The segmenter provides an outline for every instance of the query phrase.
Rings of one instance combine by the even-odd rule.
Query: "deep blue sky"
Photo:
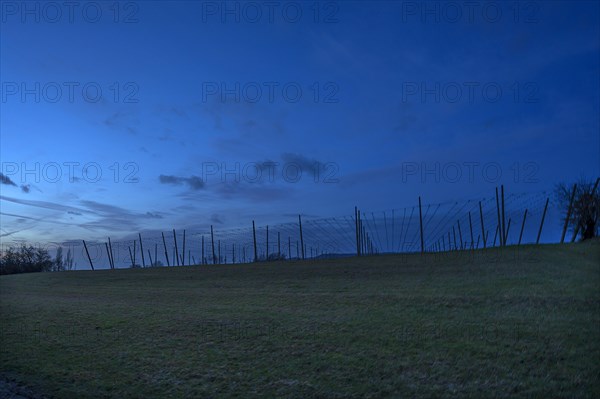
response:
[[[1,225],[3,240],[51,241],[125,236],[133,232],[175,228],[204,229],[211,224],[227,227],[246,225],[254,218],[264,223],[287,222],[297,213],[317,217],[352,213],[355,205],[376,211],[414,204],[418,195],[431,202],[493,195],[494,187],[502,183],[512,192],[550,191],[556,182],[596,177],[600,172],[599,91],[600,10],[598,1],[557,1],[516,3],[510,2],[453,2],[450,6],[442,2],[275,2],[271,20],[268,3],[228,2],[231,13],[220,14],[222,2],[121,2],[117,17],[112,2],[79,3],[70,21],[69,9],[62,5],[60,10],[31,1],[29,14],[20,2],[3,2],[0,30],[2,97],[0,119],[2,173],[15,184],[1,184]],[[206,173],[215,165],[233,169],[240,164],[240,178]],[[426,176],[406,174],[415,166],[440,171]],[[296,165],[303,168],[299,182],[286,181],[281,167],[289,164],[287,179],[293,181]],[[103,97],[96,102],[81,93],[85,84],[91,97],[99,86]],[[103,176],[95,182],[96,168],[81,171],[86,163],[100,168]],[[316,177],[308,168],[315,163],[326,170]],[[262,165],[262,180],[253,183],[256,165]],[[267,161],[278,163],[271,182]],[[94,4],[102,4],[102,14],[96,23]],[[299,86],[303,93],[296,103],[291,101]],[[74,162],[74,181],[69,181],[69,165]],[[253,23],[258,4],[263,18]],[[463,176],[453,180],[457,163]],[[68,84],[74,86],[74,98],[69,98]],[[63,174],[55,179],[57,163]],[[255,101],[257,85],[263,94]],[[115,162],[121,172],[115,179]],[[498,166],[503,176],[494,178]],[[294,23],[298,9],[303,15]],[[56,85],[63,89],[57,98]]]

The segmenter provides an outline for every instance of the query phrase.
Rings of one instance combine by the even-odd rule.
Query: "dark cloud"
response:
[[[315,159],[311,159],[300,154],[288,153],[283,153],[281,156],[282,160],[287,164],[294,164],[300,167],[303,173],[305,172],[310,173],[313,177],[321,171],[325,169],[325,164],[322,162]]]
[[[193,190],[200,190],[205,188],[205,183],[200,177],[192,175],[192,176],[188,178],[170,175],[160,175],[159,180],[161,184],[166,184],[177,185],[186,184]]]
[[[0,183],[2,184],[16,186],[14,187],[18,186],[7,176],[1,173],[0,174]]]
[[[210,218],[210,221],[214,223],[221,224],[223,224],[223,221],[221,216],[217,214],[212,214]]]

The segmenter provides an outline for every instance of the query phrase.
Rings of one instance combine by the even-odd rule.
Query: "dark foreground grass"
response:
[[[567,245],[531,246],[439,255],[384,256],[327,261],[84,272],[46,273],[0,277],[0,372],[3,377],[22,382],[40,393],[61,398],[108,397],[150,398],[155,397],[501,397],[521,398],[600,397],[600,243]]]

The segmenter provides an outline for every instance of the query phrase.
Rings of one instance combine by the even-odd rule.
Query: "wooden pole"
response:
[[[115,268],[114,258],[112,248],[110,237],[108,237],[108,238],[110,253],[111,264],[113,269]]]
[[[458,232],[459,232],[460,248],[462,251],[463,247],[463,241],[461,229],[460,224],[460,220],[457,220]]]
[[[500,204],[498,190],[497,186],[495,190],[496,195],[497,215],[497,220],[498,226],[497,230],[499,230],[501,225],[501,221]],[[495,245],[497,232],[496,230],[494,241],[494,247]],[[502,244],[500,241],[500,245],[502,245]],[[501,237],[500,240],[501,241]]]
[[[481,234],[483,237],[483,247],[485,250],[486,246],[486,240],[484,222],[483,214],[482,209],[481,201],[479,201],[479,206],[481,225]]]
[[[424,244],[423,230],[422,213],[421,199],[420,195],[418,199],[419,205],[419,209],[420,229],[420,235],[421,249],[421,253],[425,253]]]
[[[147,249],[148,254],[150,262],[150,266],[153,266],[154,263],[153,262],[151,253],[149,249]]]
[[[82,240],[87,256],[88,259],[92,270],[94,270],[93,262],[92,261],[86,244],[85,240]]]
[[[254,252],[254,262],[258,262],[257,251],[256,232],[255,227],[255,223],[253,219],[252,223],[253,233]]]
[[[106,250],[109,263],[110,270],[111,269],[113,269],[112,263],[109,250],[108,245],[105,241],[105,246]]]
[[[141,235],[141,233],[138,233],[139,237],[140,245],[140,249],[142,257],[142,265],[144,268],[146,267],[145,262],[145,256],[143,250],[143,245]]]
[[[360,256],[360,248],[359,231],[358,214],[358,210],[356,206],[355,207],[355,228],[356,244],[356,248],[357,256]]]
[[[493,246],[497,245],[496,244],[496,241],[499,229],[500,229],[500,225],[499,224],[495,230],[495,233],[493,242]]]
[[[213,264],[216,264],[216,258],[214,242],[214,234],[213,227],[211,224],[211,242],[212,252]]]
[[[469,220],[470,231],[471,243],[471,249],[475,248],[474,247],[474,239],[472,223],[471,214],[470,210],[468,214]]]
[[[185,256],[186,238],[186,231],[184,228],[183,233],[183,237],[182,254],[182,266],[185,266]],[[189,261],[188,259],[188,263],[189,265]]]
[[[570,219],[571,214],[572,212],[572,208],[576,191],[577,185],[575,184],[574,183],[572,193],[570,197],[569,205],[562,232],[561,237],[560,243],[563,243],[566,233]]]
[[[545,217],[546,214],[549,201],[549,198],[547,198],[544,208],[541,221],[540,226],[537,237],[536,242],[536,244],[539,244],[539,241],[540,239],[543,226]]]
[[[504,241],[504,245],[506,246],[508,238],[508,235],[510,227],[511,222],[511,218],[509,216],[505,236],[503,240]]]
[[[131,248],[132,247],[128,246],[129,253],[132,266],[133,269],[135,266],[135,264],[131,249]]]
[[[135,268],[136,252],[136,240],[134,240],[133,245],[134,245],[133,250],[133,265]]]
[[[298,216],[299,220],[299,226],[300,236],[300,240],[302,251],[302,258],[304,261],[305,257],[305,250],[303,236],[302,226],[301,219],[301,215]]]
[[[502,245],[505,246],[506,244],[506,238],[507,232],[506,234],[505,215],[505,204],[504,187],[505,186],[501,185],[501,202],[502,222]]]
[[[175,250],[175,254],[176,262],[177,266],[180,266],[180,261],[178,247],[176,237],[176,232],[174,228],[173,230],[174,242]]]
[[[524,212],[524,214],[521,228],[519,236],[518,245],[521,245],[522,238],[525,224],[528,210],[527,211],[527,207]]]
[[[164,247],[164,251],[166,260],[166,266],[170,266],[169,258],[168,256],[168,252],[165,239],[164,234],[165,233],[161,232]]]

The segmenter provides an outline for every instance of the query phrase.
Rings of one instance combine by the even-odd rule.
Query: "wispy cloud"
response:
[[[159,182],[162,184],[178,185],[185,184],[189,186],[193,190],[200,190],[205,188],[205,183],[200,177],[192,175],[191,177],[182,177],[171,175],[159,175]]]

